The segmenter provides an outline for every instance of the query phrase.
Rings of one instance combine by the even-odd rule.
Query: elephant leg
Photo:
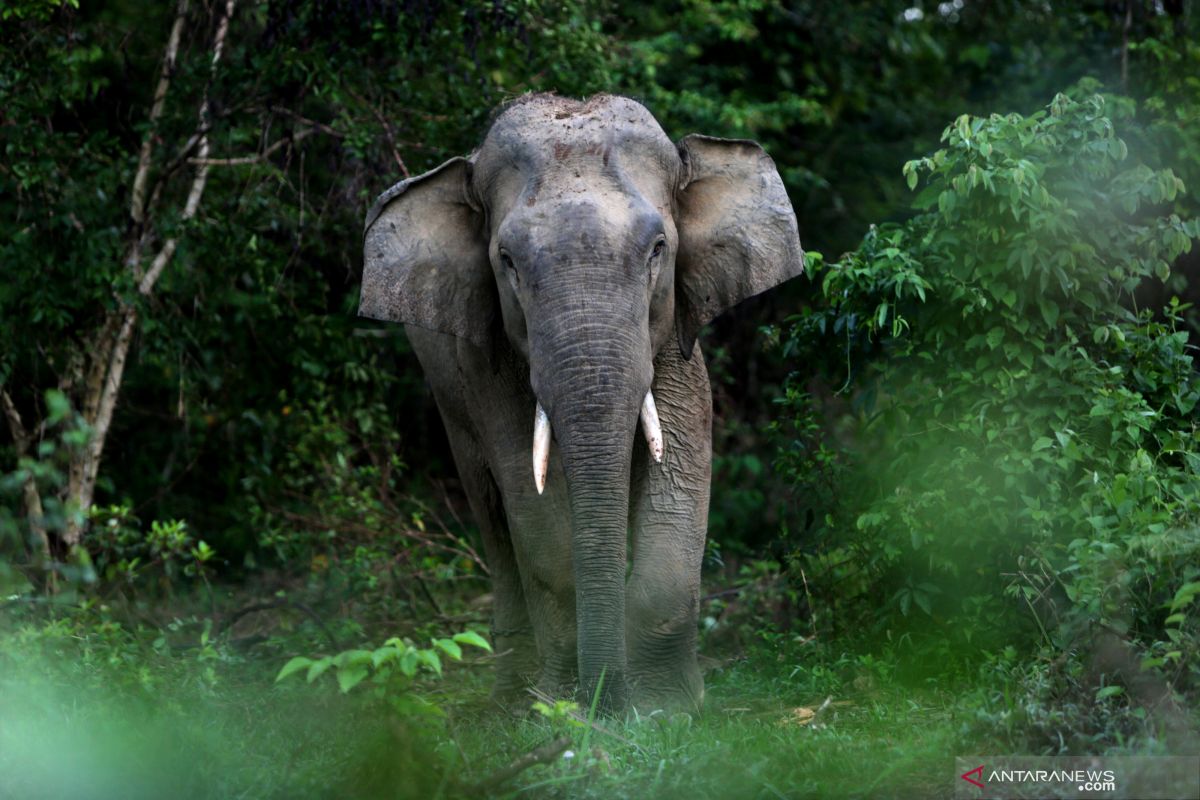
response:
[[[483,400],[472,408],[471,423],[486,447],[492,487],[498,487],[508,538],[508,556],[516,567],[508,574],[519,575],[519,587],[538,654],[539,669],[533,676],[538,689],[554,697],[569,696],[576,680],[576,642],[575,593],[571,565],[570,512],[558,449],[553,447],[543,495],[536,492],[531,460],[535,399],[529,387],[528,366],[511,351],[489,354],[460,344],[457,354],[464,374],[473,377],[465,395]]]
[[[711,392],[703,359],[697,346],[690,360],[683,359],[677,348],[665,348],[656,359],[653,389],[665,442],[662,464],[654,463],[644,442],[635,445],[631,502],[632,568],[626,591],[626,636],[634,706],[643,712],[663,707],[698,711],[705,692],[696,654],[701,564],[704,552],[711,474]]]
[[[540,667],[537,647],[500,491],[490,469],[482,435],[487,435],[472,417],[464,398],[471,396],[464,383],[464,376],[471,373],[470,364],[464,365],[460,342],[453,337],[408,325],[406,331],[428,379],[448,436],[457,469],[483,541],[485,555],[491,575],[493,602],[492,642],[498,657],[493,697],[505,704],[519,705],[525,701],[525,690],[536,680]]]
[[[527,689],[534,684],[540,671],[540,662],[534,626],[531,621],[518,566],[499,491],[472,437],[448,425],[447,429],[458,470],[480,531],[491,576],[493,599],[492,641],[498,656],[496,678],[492,693],[493,699],[514,709],[527,707],[528,701]]]
[[[568,697],[573,693],[577,674],[577,651],[575,590],[573,578],[568,499],[557,452],[552,454],[543,495],[537,495],[527,453],[523,453],[509,474],[519,476],[505,496],[523,588],[541,659],[541,672],[537,689],[553,697]]]

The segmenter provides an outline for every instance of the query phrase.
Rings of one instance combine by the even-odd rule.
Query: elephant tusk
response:
[[[535,484],[539,495],[543,493],[550,455],[551,427],[548,416],[539,401],[536,406],[533,439],[532,461]]]
[[[656,463],[661,463],[663,454],[664,444],[659,418],[652,392],[648,390],[643,402],[640,415],[644,435]]]

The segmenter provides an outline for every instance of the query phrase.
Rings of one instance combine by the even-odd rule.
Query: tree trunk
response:
[[[35,564],[48,571],[52,559],[48,534],[44,522],[44,511],[41,496],[32,473],[25,481],[22,487],[23,499]],[[26,429],[19,412],[7,391],[0,387],[0,405],[7,420],[18,460],[27,456],[34,437],[31,432]],[[53,591],[56,587],[52,570],[48,574],[49,586]]]
[[[88,513],[92,505],[102,457],[120,392],[128,356],[139,321],[138,303],[151,296],[162,273],[172,260],[179,241],[174,236],[165,240],[147,268],[143,264],[143,250],[161,186],[147,194],[157,126],[162,115],[175,70],[179,46],[189,6],[188,0],[179,0],[149,114],[149,125],[139,153],[138,164],[131,193],[130,217],[133,223],[125,264],[135,279],[137,294],[134,299],[118,298],[118,308],[107,316],[88,358],[82,412],[90,433],[87,445],[71,455],[65,501],[71,512],[63,537],[64,543],[71,551],[78,547],[86,529]],[[206,187],[209,165],[210,102],[206,86],[199,110],[197,130],[188,143],[197,150],[196,169],[180,218],[182,223],[195,217]],[[222,55],[235,0],[225,0],[211,49],[210,83]]]

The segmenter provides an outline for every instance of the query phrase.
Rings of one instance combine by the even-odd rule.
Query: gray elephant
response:
[[[532,684],[556,696],[576,691],[589,703],[599,688],[601,709],[699,708],[704,692],[696,657],[697,622],[711,473],[711,398],[706,366],[695,340],[701,327],[725,309],[802,272],[803,258],[794,213],[773,162],[756,143],[691,135],[674,145],[644,106],[625,97],[602,95],[583,101],[536,93],[503,107],[477,151],[392,187],[377,199],[366,218],[360,315],[403,323],[432,388],[472,510],[481,531],[493,583],[495,644],[500,656],[494,697],[516,701]]]

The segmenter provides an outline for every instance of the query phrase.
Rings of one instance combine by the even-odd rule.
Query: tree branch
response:
[[[138,322],[137,304],[127,301],[105,321],[89,372],[84,404],[85,418],[92,427],[91,437],[80,458],[72,460],[67,497],[75,502],[80,512],[85,513],[91,507],[101,458],[119,394],[130,347]],[[162,114],[177,56],[179,43],[188,7],[188,0],[179,0],[175,21],[167,45],[163,68],[150,113],[150,129],[144,139],[134,184],[131,215],[138,224],[126,261],[138,281],[137,290],[144,297],[149,296],[178,247],[178,237],[167,238],[144,274],[140,274],[143,225],[145,218],[145,192],[153,141],[153,130]],[[197,148],[201,158],[207,157],[209,149],[210,111],[209,89],[222,56],[235,0],[225,0],[211,49],[210,73],[199,111]],[[208,167],[202,163],[197,168],[179,220],[186,222],[196,215],[206,186]],[[83,526],[72,520],[62,538],[73,549],[81,541]]]
[[[164,110],[166,96],[175,70],[180,39],[188,8],[188,0],[179,0],[174,21],[169,37],[149,118],[149,124],[143,139],[131,197],[130,216],[140,226],[144,220],[146,186],[149,175],[153,144],[158,122]]]
[[[269,111],[287,116],[312,128],[320,132],[335,138],[345,138],[345,134],[340,132],[326,124],[308,118],[290,109],[280,106],[272,106]]]
[[[546,764],[551,763],[561,755],[571,745],[571,740],[567,737],[560,737],[545,744],[527,753],[473,785],[471,794],[477,794],[500,786],[528,768],[537,764]]]
[[[0,386],[0,407],[3,411],[10,430],[18,457],[26,455],[30,441],[30,435],[24,425],[19,412],[7,390]]]
[[[404,178],[409,178],[410,174],[403,160],[400,155],[394,130],[391,125],[375,105],[359,95],[352,90],[349,92],[357,99],[369,108],[376,119],[383,127],[394,158]]]
[[[1133,0],[1126,0],[1124,22],[1122,28],[1122,38],[1120,58],[1120,76],[1123,94],[1128,92],[1128,65],[1129,43],[1129,34],[1132,23]]]
[[[280,139],[272,144],[260,153],[249,156],[225,158],[206,158],[194,157],[188,159],[188,163],[205,166],[231,166],[253,164],[264,162],[274,153],[283,147],[303,140],[313,133],[318,131],[315,127],[299,131],[292,135]]]
[[[209,90],[206,86],[199,113],[198,131],[200,135],[198,146],[197,169],[179,221],[185,222],[195,217],[207,183],[208,165],[204,163],[208,157],[210,145],[208,132],[211,126]],[[138,284],[138,292],[146,297],[150,294],[163,271],[174,255],[178,244],[177,236],[167,239]],[[236,0],[226,0],[223,13],[214,38],[210,71],[210,85],[222,55],[230,21]]]

